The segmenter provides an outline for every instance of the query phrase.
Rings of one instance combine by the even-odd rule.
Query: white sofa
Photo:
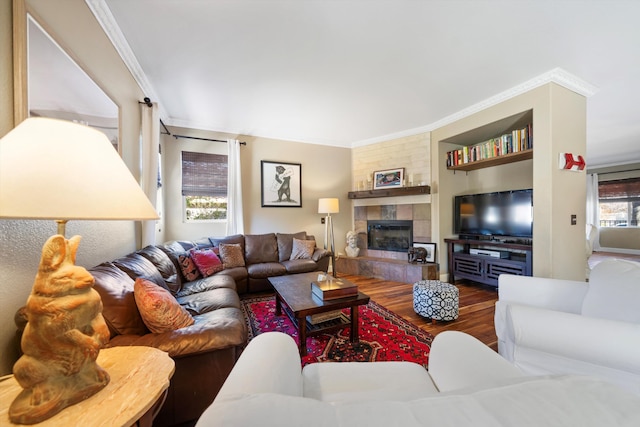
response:
[[[499,276],[499,298],[496,304],[495,321],[499,353],[526,374],[538,375],[551,374],[578,374],[591,375],[618,385],[640,396],[640,263],[623,260],[606,260],[597,264],[591,272],[589,282],[571,281],[545,278],[504,275]]]
[[[640,426],[640,398],[609,384],[590,378],[565,376],[556,378],[523,376],[516,368],[473,337],[459,332],[441,332],[432,343],[428,373],[422,366],[407,362],[345,363],[315,363],[302,369],[297,347],[292,337],[279,333],[265,333],[253,339],[240,358],[214,401],[197,422],[197,427],[222,426],[404,426],[520,426]]]

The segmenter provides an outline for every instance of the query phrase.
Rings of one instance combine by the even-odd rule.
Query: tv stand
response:
[[[531,240],[525,239],[511,239],[504,241],[495,240],[459,239],[444,239],[448,247],[448,262],[449,282],[454,283],[456,279],[467,279],[477,282],[498,287],[498,275],[503,274],[510,274],[532,276],[532,249]],[[475,254],[470,252],[481,252]]]

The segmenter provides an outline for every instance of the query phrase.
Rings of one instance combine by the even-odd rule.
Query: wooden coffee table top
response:
[[[348,297],[330,300],[323,300],[313,295],[311,291],[311,281],[317,281],[318,274],[326,274],[320,271],[318,272],[304,273],[273,277],[268,279],[282,299],[296,317],[301,317],[313,314],[321,313],[338,309],[367,304],[370,298],[366,294],[359,292],[357,296]],[[340,278],[343,282],[348,282],[346,279]]]

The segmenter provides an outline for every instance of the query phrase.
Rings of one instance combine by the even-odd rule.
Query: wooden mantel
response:
[[[425,194],[430,194],[430,186],[426,185],[418,186],[395,188],[371,190],[359,191],[353,191],[348,193],[348,199],[359,199],[383,197],[406,196]]]

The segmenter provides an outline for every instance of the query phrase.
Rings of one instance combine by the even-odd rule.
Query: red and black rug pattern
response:
[[[333,334],[324,334],[307,338],[308,355],[302,358],[302,365],[319,362],[342,362],[353,361],[362,362],[385,361],[408,361],[417,363],[427,367],[430,348],[433,336],[387,309],[370,300],[368,305],[359,307],[359,342],[351,343],[349,338],[350,330],[348,326]],[[275,316],[275,296],[261,296],[242,299],[242,307],[248,327],[249,340],[261,333],[272,331],[284,332],[298,341],[298,332],[286,314]],[[348,315],[349,310],[345,308],[344,313]]]

